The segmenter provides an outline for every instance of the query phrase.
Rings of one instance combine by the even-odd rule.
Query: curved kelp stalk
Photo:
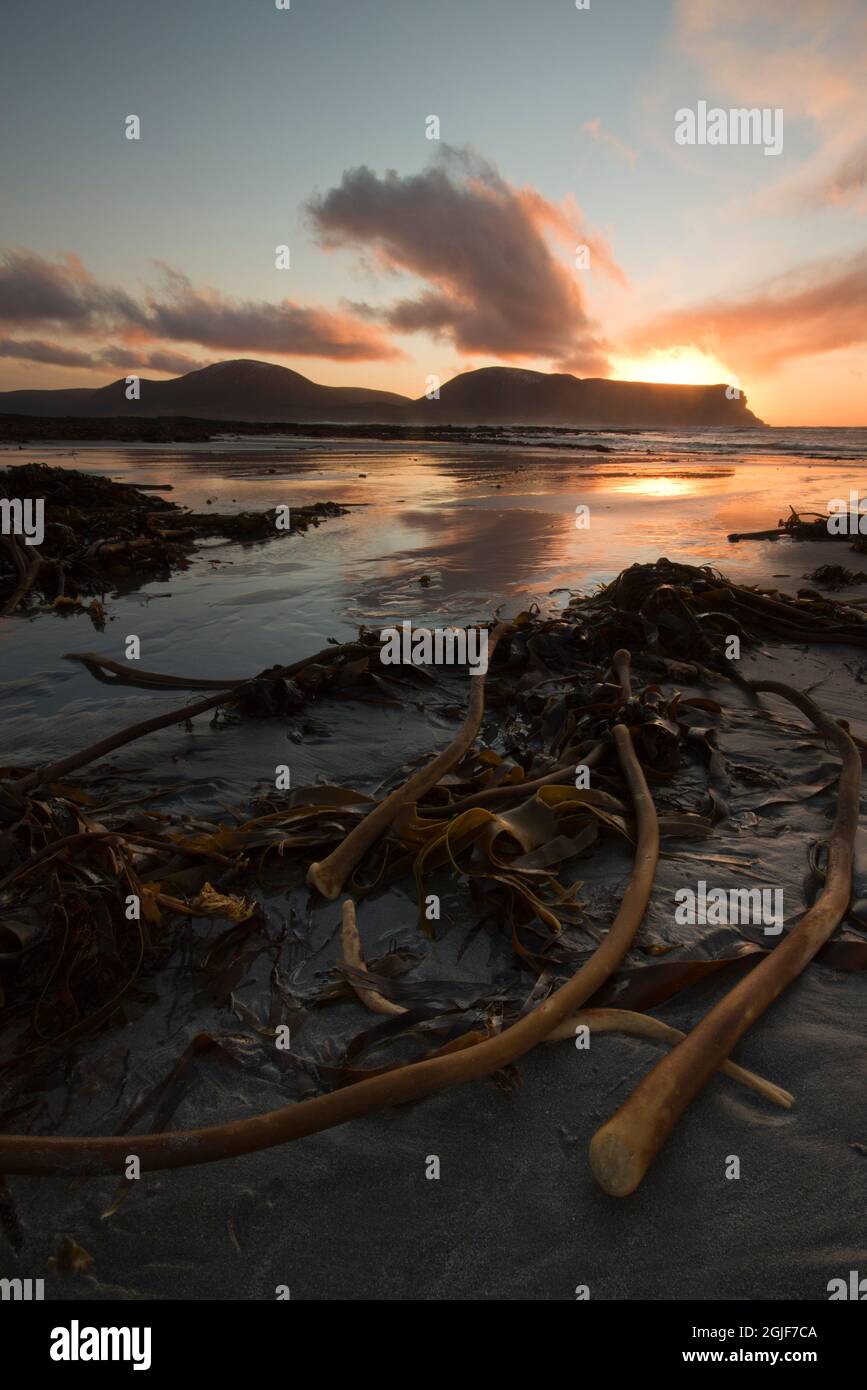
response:
[[[22,545],[14,534],[1,536],[3,543],[10,552],[18,572],[19,580],[15,590],[0,610],[0,618],[13,615],[27,596],[39,576],[42,565],[41,553],[34,547]]]
[[[39,787],[58,781],[148,734],[188,721],[225,703],[256,682],[257,677],[232,682],[230,687],[222,687],[220,693],[129,726],[75,753],[34,769],[15,782],[17,792],[30,792]],[[272,681],[291,678],[313,663],[330,662],[340,653],[354,649],[355,643],[326,649],[287,666],[272,669],[265,674]],[[114,671],[116,683],[133,685],[142,683],[134,677],[122,677],[122,668],[117,664],[91,654],[70,654],[70,659],[82,660],[92,673]],[[170,688],[165,682],[172,681],[172,688],[188,687],[190,683],[181,678],[169,678],[156,673],[143,673],[154,688]]]
[[[477,735],[484,712],[486,674],[471,676],[471,693],[466,717],[454,739],[440,754],[374,807],[325,860],[311,863],[306,881],[326,898],[332,900],[338,897],[345,883],[365,853],[390,825],[401,810],[413,804],[455,766],[471,747]],[[499,640],[516,630],[512,623],[500,623],[493,628],[488,637],[487,654],[489,664]]]
[[[824,890],[789,935],[744,979],[719,1001],[678,1046],[652,1069],[622,1106],[595,1134],[590,1145],[590,1164],[595,1177],[604,1190],[615,1197],[632,1194],[687,1107],[754,1022],[799,975],[838,926],[848,908],[851,892],[855,838],[858,825],[861,763],[857,748],[844,730],[822,712],[810,698],[787,685],[772,681],[749,682],[753,691],[779,694],[801,710],[842,755],[837,809],[828,847],[828,866]]]
[[[287,679],[312,665],[332,662],[340,655],[358,655],[365,651],[363,644],[349,642],[329,646],[288,666],[275,667],[257,677],[200,678],[137,670],[95,652],[67,653],[65,659],[82,663],[93,677],[105,684],[120,685],[150,689],[218,689],[229,693],[258,679]]]
[[[592,1008],[576,1012],[557,1026],[545,1040],[547,1044],[575,1040],[578,1028],[584,1027],[593,1035],[612,1033],[640,1038],[671,1047],[682,1041],[685,1036],[681,1031],[650,1015],[619,1008]],[[408,1009],[388,998],[373,986],[365,983],[368,970],[364,959],[353,899],[343,903],[341,940],[344,964],[349,967],[348,980],[359,999],[372,1012],[393,1017],[407,1013]],[[720,1067],[721,1072],[782,1108],[791,1108],[795,1098],[782,1088],[750,1071],[727,1060]]]
[[[636,847],[632,870],[618,912],[606,937],[568,982],[524,1017],[496,1035],[454,1051],[396,1068],[331,1093],[257,1116],[203,1129],[146,1135],[78,1138],[9,1135],[0,1137],[0,1174],[87,1175],[123,1171],[129,1154],[136,1153],[144,1171],[190,1166],[251,1153],[329,1129],[365,1114],[412,1101],[488,1075],[510,1065],[548,1037],[602,986],[625,956],[644,917],[652,889],[659,851],[659,831],[653,801],[626,726],[616,725],[613,734],[619,761],[635,809]]]
[[[591,1034],[613,1033],[641,1038],[673,1048],[687,1036],[681,1031],[650,1015],[618,1008],[592,1008],[579,1011],[557,1027],[545,1042],[552,1043],[575,1039],[578,1026],[586,1026]],[[720,1065],[719,1071],[782,1108],[789,1109],[794,1103],[794,1096],[789,1092],[751,1071],[727,1060]]]
[[[483,808],[523,796],[548,786],[567,784],[574,785],[575,772],[577,764],[575,758],[571,758],[557,766],[548,773],[533,779],[512,782],[476,793],[445,807],[425,807],[425,819],[450,817],[472,809]],[[595,742],[587,753],[580,756],[580,763],[589,768],[596,767],[605,755],[608,746],[603,742]]]

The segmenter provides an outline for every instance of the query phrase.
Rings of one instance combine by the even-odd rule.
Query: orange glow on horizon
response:
[[[737,376],[715,356],[691,347],[659,349],[637,357],[615,355],[612,359],[612,379],[688,385],[713,385],[723,382],[737,384]]]

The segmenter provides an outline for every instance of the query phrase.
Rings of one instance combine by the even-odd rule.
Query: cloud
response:
[[[0,257],[0,326],[45,330],[78,340],[72,345],[10,336],[7,356],[71,367],[182,371],[201,364],[170,349],[173,344],[198,344],[218,354],[327,358],[346,362],[397,360],[406,357],[389,332],[424,333],[449,340],[463,353],[526,360],[548,360],[564,370],[603,375],[609,368],[607,343],[585,304],[586,271],[575,266],[577,247],[589,248],[591,270],[624,285],[626,280],[604,238],[589,231],[573,198],[555,204],[533,188],[514,187],[478,155],[446,147],[425,171],[403,177],[391,171],[380,178],[365,166],[345,171],[341,184],[307,205],[319,242],[325,249],[349,248],[390,276],[416,276],[422,287],[383,308],[346,304],[337,308],[229,297],[213,287],[198,286],[174,267],[157,263],[158,276],[136,293],[97,281],[74,255],[53,262],[29,250],[13,250]],[[89,353],[81,339],[109,341]]]
[[[590,135],[594,141],[604,144],[629,163],[630,167],[634,168],[638,157],[637,151],[611,132],[604,129],[598,117],[584,123],[581,127],[581,131]]]
[[[692,65],[707,89],[698,95],[731,97],[737,105],[782,107],[786,126],[801,121],[807,142],[816,149],[792,172],[781,173],[777,203],[783,207],[851,203],[864,188],[867,159],[867,107],[863,93],[864,67],[867,56],[867,11],[862,0],[763,0],[759,6],[754,0],[674,0],[671,46],[678,56]]]
[[[601,374],[607,367],[607,345],[585,307],[580,271],[573,269],[576,244],[589,245],[592,265],[622,281],[622,276],[603,240],[588,235],[575,204],[554,205],[534,190],[513,188],[492,166],[472,153],[445,147],[429,167],[417,175],[401,176],[392,170],[380,177],[364,165],[345,172],[340,185],[310,201],[307,208],[322,247],[331,250],[342,248],[363,252],[385,274],[410,273],[425,282],[425,289],[382,310],[360,305],[352,308],[403,333],[423,331],[448,339],[463,353],[552,360],[565,369]],[[550,235],[569,247],[567,264],[556,257],[549,242]]]
[[[121,347],[109,347],[89,352],[69,347],[63,344],[36,339],[21,340],[0,338],[0,357],[41,365],[53,365],[70,368],[92,370],[103,368],[117,369],[123,372],[135,370],[149,370],[178,375],[203,367],[206,363],[180,353],[162,350],[143,352]]]
[[[158,350],[143,353],[121,347],[104,349],[93,357],[91,365],[118,369],[123,373],[131,371],[152,370],[173,375],[181,375],[208,365],[206,361],[199,360],[178,352]]]
[[[155,351],[148,354],[145,362],[137,364],[141,367],[174,375],[181,375],[191,371],[200,369],[209,364],[205,361],[194,359],[184,354],[167,351]]]
[[[186,277],[174,271],[166,271],[162,292],[148,296],[148,327],[153,336],[174,341],[193,342],[217,349],[232,351],[258,351],[287,356],[314,356],[346,361],[394,359],[403,355],[378,328],[345,311],[304,307],[285,300],[278,303],[229,299],[213,289],[196,289]]]
[[[132,343],[194,343],[223,351],[262,352],[275,355],[323,357],[341,361],[388,360],[402,356],[381,328],[343,311],[298,305],[290,301],[235,300],[212,289],[195,288],[187,277],[169,267],[161,267],[161,285],[138,300],[123,290],[97,282],[73,255],[55,264],[28,250],[12,250],[0,257],[0,323],[9,326],[44,326],[86,336],[118,336]],[[65,361],[56,365],[86,366],[85,361]],[[97,352],[92,365],[105,364]],[[168,355],[166,361],[193,360]],[[38,356],[39,346],[30,360],[49,360]],[[155,359],[143,362],[156,368]],[[113,365],[110,354],[104,362]]]
[[[867,249],[847,259],[811,262],[766,282],[747,295],[728,301],[717,300],[671,312],[643,326],[629,341],[633,350],[690,345],[715,353],[720,359],[747,370],[772,371],[791,359],[819,354],[867,343]]]
[[[75,368],[90,368],[95,364],[91,354],[43,340],[25,340],[1,339],[0,344],[0,357],[40,364],[54,365]]]
[[[0,264],[0,322],[18,325],[48,324],[88,333],[129,326],[142,327],[146,317],[138,304],[123,290],[101,285],[90,276],[76,256],[68,255],[59,263],[51,262],[28,250],[10,250],[3,254]]]
[[[676,0],[673,12],[673,41],[676,48],[716,87],[732,95],[739,104],[784,106],[787,117],[810,119],[833,131],[845,117],[859,117],[863,125],[863,62],[867,23],[862,0],[763,0],[760,6],[753,0]]]
[[[176,268],[158,263],[158,277],[137,293],[97,281],[73,254],[53,262],[25,248],[0,255],[0,326],[46,330],[78,340],[71,346],[38,338],[9,337],[4,356],[70,367],[184,371],[201,364],[171,346],[199,344],[215,353],[327,358],[342,362],[387,361],[406,357],[389,332],[430,334],[451,341],[462,353],[526,360],[548,360],[564,370],[603,375],[609,368],[607,343],[585,304],[586,271],[575,267],[577,247],[589,248],[591,269],[625,285],[625,278],[603,237],[589,231],[573,199],[554,204],[535,189],[514,187],[478,155],[445,147],[426,171],[403,177],[391,171],[380,178],[366,166],[346,171],[340,185],[307,206],[321,245],[326,249],[349,248],[387,274],[417,276],[422,288],[384,308],[343,303],[339,308],[229,297],[213,287],[198,286]],[[102,339],[90,353],[80,339]]]
[[[832,204],[842,204],[854,201],[862,194],[867,186],[867,139],[843,158],[830,176],[820,179],[811,191],[813,198],[818,197],[821,202]]]

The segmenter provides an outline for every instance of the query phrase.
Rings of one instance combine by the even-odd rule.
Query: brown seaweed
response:
[[[0,470],[0,497],[24,497],[41,500],[45,506],[45,536],[41,545],[23,545],[15,535],[1,536],[8,561],[0,549],[0,617],[21,610],[28,598],[38,596],[50,606],[85,607],[80,596],[101,596],[119,586],[132,587],[187,567],[202,538],[219,537],[249,543],[303,532],[347,511],[332,501],[290,508],[287,528],[277,529],[274,512],[194,513],[168,500],[148,495],[151,489],[65,468],[33,463]]]
[[[865,642],[867,622],[851,610],[736,585],[715,571],[662,561],[633,566],[593,595],[576,595],[556,619],[532,611],[501,627],[487,682],[474,678],[463,736],[426,768],[394,774],[399,789],[378,799],[350,787],[314,787],[260,798],[222,822],[174,817],[97,792],[72,778],[110,752],[165,726],[220,708],[239,718],[278,718],[307,699],[369,698],[379,667],[379,635],[362,631],[356,643],[330,646],[297,663],[214,683],[156,672],[129,672],[97,652],[76,654],[95,678],[147,689],[212,689],[212,695],[131,727],[40,768],[0,768],[0,986],[5,992],[6,1052],[0,1066],[20,1073],[19,1098],[45,1058],[64,1054],[91,1030],[110,1026],[139,978],[160,968],[173,941],[201,917],[230,923],[198,961],[203,988],[257,1038],[269,1038],[287,1018],[300,1027],[306,1011],[351,997],[389,1018],[357,1035],[340,1055],[292,1059],[294,1069],[309,1068],[309,1086],[339,1088],[254,1119],[201,1131],[135,1136],[145,1168],[213,1160],[307,1134],[357,1115],[506,1068],[582,1006],[650,1009],[701,979],[741,966],[753,976],[777,955],[747,944],[738,956],[709,960],[679,959],[623,970],[618,965],[637,928],[652,884],[656,837],[712,837],[735,777],[713,742],[724,700],[683,697],[672,681],[737,679],[723,643],[731,620],[747,643],[774,640]],[[506,930],[520,974],[534,981],[528,1001],[493,987],[410,980],[400,951],[367,965],[357,936],[356,905],[392,883],[414,884],[420,907],[432,871],[467,884],[481,918]],[[298,883],[311,862],[329,862],[348,843],[341,871],[353,900],[344,912],[343,961],[328,983],[300,992],[283,978],[274,955],[270,1014],[258,1019],[233,993],[253,960],[276,949],[256,888],[265,870]],[[89,1172],[118,1170],[129,1139],[58,1139],[0,1135],[0,1172]],[[614,925],[589,957],[579,934],[587,924],[575,867],[584,856],[604,856],[613,837],[636,855],[633,875]],[[695,764],[706,767],[711,814],[677,807],[654,813],[647,784],[671,787]],[[506,753],[477,740],[486,686],[514,730]],[[440,698],[440,675],[390,668],[389,689],[399,703],[408,681]],[[837,968],[864,969],[864,942],[830,942],[819,955]],[[381,1060],[381,1049],[411,1039],[424,1048],[417,1061]],[[827,781],[765,796],[766,805],[828,789]],[[180,1100],[191,1072],[187,1060],[171,1073],[171,1092]],[[577,764],[595,768],[593,790],[574,785]],[[141,920],[127,921],[122,904],[130,892],[141,902]],[[358,1058],[373,1047],[380,1065],[358,1066]],[[15,1098],[6,1108],[7,1125],[25,1103]]]

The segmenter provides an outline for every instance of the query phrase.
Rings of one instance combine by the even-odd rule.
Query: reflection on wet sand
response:
[[[44,460],[119,477],[173,485],[172,499],[195,508],[262,508],[285,501],[294,506],[332,496],[356,510],[325,546],[316,547],[315,582],[307,589],[308,567],[291,577],[285,555],[257,553],[261,573],[276,579],[283,596],[303,597],[311,624],[345,617],[368,622],[394,612],[393,603],[409,602],[408,617],[452,605],[456,621],[479,615],[479,606],[498,601],[505,591],[538,595],[560,585],[573,587],[609,579],[627,564],[663,553],[679,559],[724,562],[734,573],[768,569],[769,549],[735,552],[724,541],[728,531],[757,529],[773,523],[787,500],[780,495],[780,472],[806,474],[797,480],[798,501],[821,509],[827,498],[855,481],[856,461],[807,462],[802,458],[769,457],[766,439],[756,442],[764,457],[747,454],[733,461],[731,443],[700,437],[667,441],[665,463],[650,459],[641,436],[607,456],[547,449],[528,443],[525,448],[435,444],[315,442],[256,439],[195,446],[82,446],[73,459],[64,447],[43,447]],[[590,506],[590,527],[576,532],[573,515],[578,504]],[[224,605],[231,579],[224,569],[213,598]],[[415,581],[424,572],[436,575],[428,594],[416,591]]]

